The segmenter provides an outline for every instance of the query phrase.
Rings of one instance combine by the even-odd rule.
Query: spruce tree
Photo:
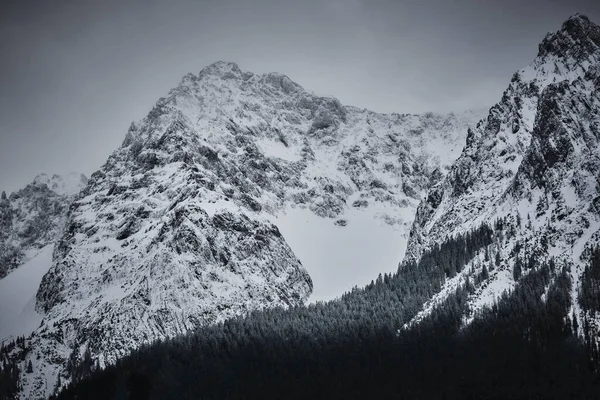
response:
[[[522,268],[518,258],[517,257],[513,270],[513,277],[515,281],[518,281],[522,274]]]

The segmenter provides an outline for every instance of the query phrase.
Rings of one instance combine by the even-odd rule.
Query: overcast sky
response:
[[[556,31],[567,17],[576,12],[586,13],[593,21],[600,22],[600,1],[516,0],[317,0],[113,1],[109,0],[35,1],[4,0],[0,6],[0,188],[10,192],[23,186],[39,173],[79,171],[88,175],[102,165],[111,151],[120,145],[131,121],[143,118],[159,97],[163,96],[188,72],[198,73],[203,67],[217,60],[236,61],[243,70],[259,73],[273,71],[284,73],[299,84],[320,94],[337,96],[342,102],[382,112],[446,111],[493,105],[500,97],[514,71],[530,63],[537,51],[537,45],[548,31]]]

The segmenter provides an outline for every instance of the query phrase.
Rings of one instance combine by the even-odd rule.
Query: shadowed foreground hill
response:
[[[288,399],[324,398],[329,399],[399,398],[422,399],[440,398],[457,399],[535,399],[596,398],[598,391],[598,353],[586,321],[572,321],[569,316],[571,283],[568,269],[553,262],[533,265],[510,295],[505,295],[492,308],[484,308],[470,324],[465,325],[462,316],[468,306],[467,300],[481,285],[485,276],[474,282],[468,280],[417,324],[405,329],[400,328],[414,316],[421,301],[441,286],[447,277],[446,273],[424,262],[412,265],[393,275],[385,275],[363,289],[356,289],[335,301],[286,310],[275,309],[228,321],[167,342],[144,347],[105,370],[96,372],[62,392],[56,399],[121,399],[125,398],[164,399]],[[476,231],[426,254],[424,259],[435,260],[448,257],[459,271],[502,233],[483,226]],[[583,337],[573,334],[582,327]],[[597,260],[590,268],[600,268]]]

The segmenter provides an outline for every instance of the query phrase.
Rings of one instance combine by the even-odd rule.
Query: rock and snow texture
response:
[[[70,207],[68,221],[54,251],[52,267],[44,277],[37,295],[36,309],[45,315],[40,326],[29,339],[32,350],[24,361],[34,360],[34,373],[25,376],[23,396],[45,396],[51,391],[59,373],[66,384],[65,361],[87,353],[104,366],[143,343],[180,334],[193,328],[264,307],[298,305],[308,300],[313,288],[307,269],[324,287],[338,279],[337,294],[375,278],[374,263],[379,270],[392,270],[403,252],[416,207],[431,183],[439,181],[462,148],[468,127],[482,116],[478,111],[445,115],[380,114],[340,104],[338,100],[311,94],[282,74],[272,73],[258,75],[241,71],[235,63],[218,62],[203,69],[198,75],[190,74],[152,109],[146,118],[131,125],[122,145],[92,177]],[[317,299],[332,298],[332,294],[318,288]]]
[[[7,196],[3,193],[0,199],[0,279],[4,278],[9,273],[35,256],[37,252],[49,244],[53,244],[60,235],[66,219],[69,205],[76,195],[87,184],[87,178],[81,174],[72,173],[64,176],[56,175],[50,177],[45,174],[38,175],[33,182],[22,189]]]
[[[510,221],[518,232],[509,240],[500,240],[494,245],[493,252],[500,252],[502,262],[472,298],[472,311],[493,303],[501,293],[514,287],[512,269],[518,257],[534,254],[537,260],[557,257],[571,266],[574,311],[581,319],[581,311],[577,299],[580,276],[589,246],[600,243],[600,28],[581,15],[575,15],[565,22],[558,32],[547,35],[540,44],[538,56],[528,67],[517,72],[499,103],[490,109],[488,116],[469,132],[464,150],[447,175],[430,189],[426,198],[419,206],[411,232],[404,263],[418,259],[423,251],[453,235],[471,230],[486,222],[490,224],[500,218]],[[462,277],[449,279],[438,299],[451,291]],[[463,272],[466,278],[470,270],[468,266]]]
[[[44,173],[37,176],[34,180],[33,184],[38,186],[45,185],[54,192],[60,195],[71,196],[76,194],[84,188],[88,180],[86,176],[80,173],[73,172],[61,175],[55,174],[51,176]]]

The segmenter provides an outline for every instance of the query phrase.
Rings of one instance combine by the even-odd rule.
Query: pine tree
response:
[[[520,260],[521,259],[517,258],[513,269],[513,277],[515,281],[518,281],[522,274],[522,269],[521,265]]]
[[[6,200],[7,198],[6,192],[4,191],[2,191],[0,198],[0,200]]]
[[[33,373],[33,369],[32,362],[30,359],[27,365],[26,372],[29,373]]]
[[[481,277],[482,281],[487,280],[489,277],[489,273],[487,268],[485,264],[484,264],[482,268]]]

